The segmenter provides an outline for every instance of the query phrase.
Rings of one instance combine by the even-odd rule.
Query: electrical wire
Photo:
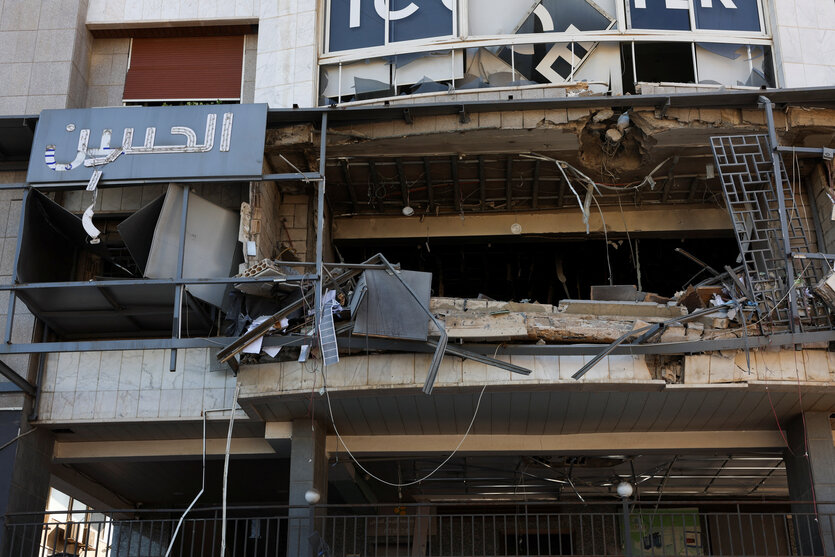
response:
[[[175,543],[179,531],[186,516],[191,510],[203,494],[205,490],[206,476],[206,427],[207,411],[203,411],[202,432],[202,481],[201,488],[190,504],[181,516],[173,533],[169,545],[165,554],[165,557],[169,557]]]
[[[32,428],[23,433],[20,434],[11,440],[0,446],[0,451],[8,447],[17,441],[26,436],[32,433],[37,430],[37,427],[32,427]]]
[[[455,455],[469,435],[479,411],[480,405],[487,385],[484,385],[477,400],[476,407],[471,420],[464,434],[452,452],[434,469],[424,476],[409,482],[390,482],[373,474],[358,461],[344,441],[339,432],[334,419],[329,391],[326,380],[326,370],[327,366],[323,364],[322,369],[323,382],[331,424],[339,441],[353,462],[366,474],[370,477],[388,486],[400,488],[418,484],[428,479],[441,469]]]

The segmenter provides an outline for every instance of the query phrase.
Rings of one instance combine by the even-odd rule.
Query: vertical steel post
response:
[[[788,290],[789,310],[789,332],[795,332],[798,319],[796,293],[794,285],[795,279],[786,209],[782,175],[782,160],[777,149],[779,145],[773,118],[772,103],[766,96],[760,96],[758,100],[766,115],[769,135],[769,146],[771,150],[774,178],[774,184],[776,189],[780,222],[786,269],[786,281]]]
[[[25,220],[26,211],[26,207],[30,193],[29,187],[26,187],[23,192],[20,213],[20,218],[16,243],[16,249],[12,271],[11,284],[16,285],[18,281],[17,271],[20,258],[21,246]],[[8,311],[7,315],[5,337],[5,343],[10,345],[12,336],[16,299],[16,292],[13,288],[9,293]]]
[[[319,179],[317,183],[317,212],[316,251],[315,255],[316,271],[316,284],[314,304],[315,322],[314,320],[317,339],[319,336],[321,317],[323,263],[323,239],[324,217],[324,201],[326,184],[325,180],[327,113],[322,114],[320,137],[320,144]]]
[[[622,498],[624,529],[624,555],[627,557],[632,557],[631,532],[630,519],[629,498]]]
[[[190,190],[188,185],[184,185],[182,199],[181,224],[178,246],[178,256],[176,278],[177,281],[181,281],[183,277],[184,260],[189,194]],[[174,309],[172,325],[172,339],[179,339],[181,335],[181,322],[182,302],[184,290],[184,285],[178,282],[175,287],[174,298]],[[177,349],[172,347],[171,352],[169,369],[172,373],[176,370],[177,354]]]

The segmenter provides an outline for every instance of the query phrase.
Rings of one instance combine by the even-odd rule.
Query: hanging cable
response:
[[[238,395],[240,390],[240,385],[237,385],[234,392],[231,408],[231,413],[228,430],[224,465],[222,495],[222,531],[220,557],[225,557],[226,553],[227,509],[228,474],[232,434],[236,411]]]
[[[486,389],[486,385],[484,385],[477,400],[476,407],[471,420],[464,434],[452,452],[433,470],[421,478],[407,482],[390,482],[379,477],[373,474],[358,461],[344,441],[339,432],[334,420],[329,391],[326,380],[326,370],[327,366],[323,365],[322,368],[323,382],[329,413],[330,421],[338,440],[342,445],[346,452],[357,467],[370,477],[386,485],[399,488],[414,485],[422,482],[428,479],[444,466],[455,455],[469,435],[476,418],[478,414],[483,395]]]
[[[206,421],[208,411],[203,411],[202,432],[202,481],[201,488],[190,504],[181,516],[173,533],[169,545],[165,554],[165,557],[169,557],[171,553],[179,531],[186,516],[197,502],[205,491],[206,471]]]

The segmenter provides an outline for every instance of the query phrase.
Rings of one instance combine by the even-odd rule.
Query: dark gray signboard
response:
[[[46,110],[41,113],[34,138],[27,179],[31,183],[89,182],[95,171],[101,171],[101,181],[147,180],[217,178],[244,179],[262,176],[267,104],[229,105],[210,105],[166,107],[130,107],[54,110]]]
[[[453,31],[453,0],[391,0],[388,4],[382,0],[331,0],[329,22],[329,48],[330,52],[384,45],[386,41],[385,32],[386,9],[388,9],[389,31],[388,42],[395,42],[452,35]]]
[[[749,31],[760,32],[759,0],[694,0],[692,5],[695,11],[696,28],[708,30]],[[689,2],[685,0],[629,0],[631,28],[638,29],[690,30]]]

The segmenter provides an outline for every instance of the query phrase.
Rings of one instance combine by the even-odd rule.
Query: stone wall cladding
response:
[[[235,378],[228,366],[217,364],[215,349],[178,350],[177,367],[174,372],[169,372],[170,350],[132,350],[105,352],[57,353],[48,355],[46,362],[38,421],[52,423],[115,421],[151,421],[175,419],[200,419],[204,410],[227,408],[231,407],[235,386]],[[229,413],[216,413],[215,418]]]

